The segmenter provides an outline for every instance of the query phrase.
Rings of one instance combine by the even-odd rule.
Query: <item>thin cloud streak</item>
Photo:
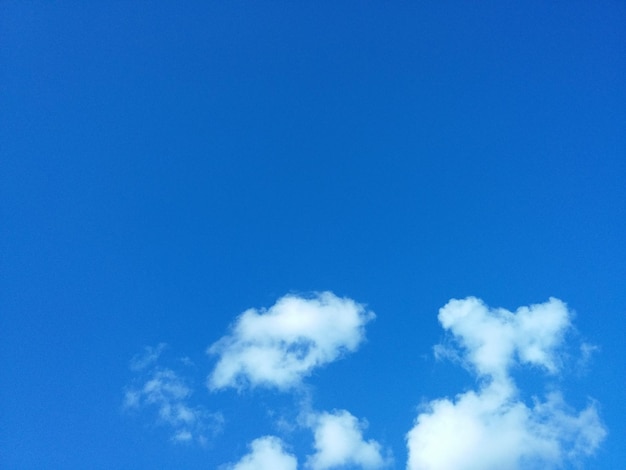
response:
[[[203,446],[208,442],[207,434],[213,435],[220,431],[223,424],[223,416],[219,413],[211,413],[199,406],[193,406],[188,402],[193,392],[190,386],[172,369],[159,367],[156,362],[166,345],[161,344],[155,348],[147,347],[143,354],[134,357],[130,364],[130,369],[140,374],[135,379],[133,385],[128,387],[125,391],[123,405],[126,410],[136,410],[153,409],[156,413],[156,423],[170,427],[172,431],[171,440],[179,443],[195,441]]]
[[[144,347],[144,351],[136,355],[132,358],[130,362],[129,367],[132,371],[138,372],[144,370],[157,363],[159,358],[163,352],[167,347],[167,343],[159,343],[156,347],[148,346]]]

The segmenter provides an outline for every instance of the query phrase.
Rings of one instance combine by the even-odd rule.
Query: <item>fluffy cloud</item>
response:
[[[461,300],[452,300],[441,309],[438,317],[442,326],[451,332],[465,350],[467,360],[480,376],[504,377],[508,374],[508,370],[515,360],[521,363],[539,366],[552,373],[557,372],[559,364],[556,353],[563,340],[564,334],[570,326],[570,315],[565,304],[560,300],[552,298],[546,303],[519,308],[515,313],[502,309],[490,309],[480,300],[472,297]]]
[[[311,414],[308,419],[309,426],[313,429],[316,453],[309,457],[306,465],[313,470],[324,470],[351,465],[366,469],[378,469],[389,465],[389,459],[383,457],[381,453],[381,447],[379,443],[373,440],[365,441],[362,436],[365,424],[358,421],[356,417],[343,409],[332,413]]]
[[[278,438],[273,436],[264,436],[253,441],[250,445],[250,453],[246,454],[238,463],[225,467],[229,470],[297,470],[297,459],[292,455],[288,453],[284,450],[282,441]]]
[[[462,300],[452,300],[439,311],[439,320],[443,327],[450,331],[462,349],[457,353],[483,380],[480,389],[457,395],[455,400],[441,399],[432,401],[417,418],[414,428],[407,434],[409,457],[407,468],[411,470],[480,469],[552,468],[559,466],[566,460],[575,461],[581,456],[593,453],[606,434],[593,403],[577,414],[567,406],[559,393],[553,392],[543,401],[536,399],[531,407],[519,399],[517,387],[509,374],[510,368],[517,363],[537,366],[550,373],[559,371],[559,347],[570,324],[570,313],[564,303],[552,298],[546,303],[519,308],[515,313],[502,309],[490,309],[475,297]]]
[[[229,387],[241,388],[246,385],[255,386],[267,386],[286,389],[296,385],[315,368],[336,360],[344,353],[355,351],[364,339],[366,323],[374,318],[374,314],[368,311],[361,305],[348,298],[340,298],[329,292],[322,292],[310,299],[291,295],[283,297],[267,310],[261,311],[250,309],[244,312],[233,325],[231,334],[222,338],[210,347],[207,352],[220,357],[208,380],[208,387],[213,390]]]
[[[558,393],[551,394],[544,402],[536,401],[531,408],[515,398],[510,390],[501,389],[495,383],[478,392],[471,391],[457,396],[455,400],[442,399],[431,402],[427,411],[418,416],[415,427],[407,435],[409,454],[408,469],[483,469],[550,468],[558,466],[565,460],[575,460],[594,451],[605,436],[605,431],[601,424],[593,404],[576,414],[567,407]]]
[[[407,470],[475,470],[534,468],[559,468],[571,463],[578,466],[584,457],[594,453],[607,434],[594,402],[579,410],[570,408],[553,384],[547,396],[529,398],[518,389],[511,371],[526,366],[548,375],[560,374],[562,366],[563,351],[572,316],[565,303],[553,298],[544,303],[520,308],[513,312],[503,309],[491,309],[478,299],[470,297],[462,300],[452,300],[440,309],[438,319],[449,335],[446,345],[435,345],[435,356],[460,362],[477,377],[477,387],[450,398],[438,398],[423,406],[406,438],[408,450]],[[267,310],[249,309],[236,319],[229,334],[209,347],[208,352],[218,357],[208,381],[210,390],[264,386],[283,391],[293,389],[301,399],[297,424],[311,430],[314,450],[302,463],[302,468],[321,470],[346,468],[381,469],[392,465],[391,453],[374,440],[364,439],[365,423],[343,409],[330,412],[313,412],[306,387],[297,387],[313,370],[356,350],[365,339],[365,326],[375,315],[353,300],[325,292],[309,298],[287,295]],[[172,441],[206,441],[206,432],[219,430],[222,417],[191,404],[192,389],[173,369],[158,366],[166,346],[161,344],[134,357],[129,366],[138,376],[125,393],[125,408],[130,409],[153,408],[158,414],[158,422],[172,428]],[[250,451],[239,462],[221,467],[231,470],[296,470],[299,462],[276,436],[265,436],[250,442]],[[585,362],[597,347],[582,343],[581,353]]]
[[[380,469],[389,465],[391,460],[382,456],[380,444],[373,440],[365,441],[363,437],[363,431],[366,425],[344,409],[330,413],[326,412],[320,413],[308,412],[303,417],[303,423],[313,431],[315,453],[307,458],[305,467],[314,470],[325,470],[350,467],[369,470]],[[229,470],[297,470],[297,458],[285,451],[283,443],[279,438],[272,436],[265,436],[253,441],[250,445],[250,452],[241,459],[238,463],[225,466]]]
[[[125,391],[124,406],[127,410],[136,409],[152,408],[156,410],[158,423],[172,427],[172,440],[176,442],[183,442],[196,441],[202,444],[206,442],[206,431],[214,433],[220,429],[223,418],[219,413],[209,413],[204,408],[191,406],[188,402],[193,392],[182,378],[171,369],[157,367],[156,363],[165,346],[161,345],[155,348],[146,348],[144,354],[136,356],[131,362],[130,366],[132,370],[143,374]]]

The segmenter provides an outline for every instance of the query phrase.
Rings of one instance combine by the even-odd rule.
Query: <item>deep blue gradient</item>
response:
[[[183,6],[156,2],[1,2],[0,6],[0,388],[0,466],[7,468],[213,468],[243,456],[248,441],[273,430],[263,409],[290,409],[299,398],[262,391],[209,393],[203,383],[213,364],[204,349],[225,334],[234,317],[249,307],[269,307],[285,293],[329,290],[367,304],[377,315],[359,352],[316,372],[309,382],[317,409],[345,408],[369,420],[368,434],[394,449],[395,468],[405,468],[405,438],[421,401],[454,394],[472,386],[474,379],[457,365],[434,361],[431,347],[443,339],[436,312],[451,298],[475,294],[491,305],[512,309],[558,296],[577,312],[578,339],[600,346],[587,370],[559,379],[571,404],[583,407],[589,395],[598,401],[609,435],[589,468],[615,469],[626,460],[625,346],[626,270],[626,7],[618,2],[498,2],[429,4],[412,2],[186,2]],[[205,448],[169,443],[167,429],[122,410],[123,389],[132,377],[127,361],[145,346],[167,342],[169,357],[188,356],[193,360],[194,401],[226,416],[224,430]],[[543,376],[530,374],[528,387],[542,394]],[[294,448],[309,452],[309,436],[294,437]]]

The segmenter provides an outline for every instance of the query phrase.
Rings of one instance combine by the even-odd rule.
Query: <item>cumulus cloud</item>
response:
[[[264,436],[253,441],[250,445],[250,452],[243,457],[240,461],[235,464],[225,466],[229,470],[297,470],[297,460],[295,457],[284,450],[283,443],[280,439],[274,436]]]
[[[388,466],[391,462],[390,458],[382,456],[382,446],[374,440],[364,440],[363,432],[367,426],[365,422],[359,420],[347,411],[339,410],[331,413],[304,412],[301,416],[301,424],[313,431],[315,453],[308,457],[304,466],[308,469],[315,470],[325,470],[341,468],[360,468],[366,470],[381,469]],[[296,457],[286,451],[282,440],[274,436],[265,436],[253,441],[250,445],[250,452],[237,463],[224,466],[228,470],[296,470],[298,463]]]
[[[389,458],[383,457],[381,445],[374,440],[364,441],[363,434],[366,424],[360,421],[346,410],[339,410],[332,413],[327,412],[308,415],[308,425],[313,429],[315,453],[307,459],[307,467],[313,470],[324,470],[343,467],[350,465],[365,469],[378,469],[388,466],[390,462]]]
[[[565,460],[576,460],[581,457],[593,453],[606,434],[593,403],[577,414],[567,407],[558,393],[551,394],[543,403],[537,400],[531,408],[517,399],[511,390],[501,389],[494,383],[477,392],[471,391],[457,396],[455,400],[442,399],[431,402],[426,411],[418,416],[415,427],[407,435],[409,454],[408,468],[429,470],[446,469],[485,469],[550,468],[558,466]]]
[[[345,353],[355,351],[365,337],[365,324],[374,318],[374,313],[366,310],[363,306],[348,298],[340,298],[329,292],[322,292],[309,299],[293,295],[283,297],[267,310],[249,309],[239,316],[232,328],[232,332],[209,347],[208,353],[218,356],[218,361],[208,380],[209,389],[215,390],[230,387],[241,388],[245,386],[265,386],[286,389],[297,385],[315,368],[336,360]]]
[[[409,458],[407,466],[409,470],[481,469],[554,468],[566,461],[577,461],[580,457],[593,453],[607,433],[600,420],[594,403],[590,403],[583,411],[576,412],[567,406],[558,392],[550,393],[544,401],[535,398],[531,407],[521,400],[516,384],[510,375],[510,369],[515,365],[530,365],[538,367],[549,373],[557,373],[560,367],[559,349],[571,324],[571,314],[564,303],[554,298],[545,303],[519,308],[515,313],[502,309],[490,309],[480,300],[471,297],[463,300],[452,300],[439,311],[439,321],[445,329],[450,331],[461,348],[456,354],[465,361],[482,381],[478,390],[458,394],[454,400],[445,398],[431,401],[418,416],[414,427],[407,435]],[[434,352],[441,355],[441,347]]]
[[[124,397],[124,406],[126,410],[153,409],[157,412],[157,423],[169,426],[172,430],[172,442],[188,442],[195,441],[203,444],[207,441],[206,432],[215,433],[220,429],[223,419],[219,413],[210,413],[201,406],[192,406],[189,401],[193,391],[178,374],[171,369],[158,367],[156,362],[165,345],[160,345],[155,348],[146,348],[143,354],[132,359],[130,366],[131,370],[143,372],[132,385],[126,389]]]
[[[584,457],[594,453],[607,434],[594,401],[577,410],[570,407],[553,383],[546,396],[538,397],[522,393],[512,371],[529,366],[547,377],[563,374],[567,334],[572,329],[572,314],[561,300],[551,298],[544,303],[519,308],[514,311],[490,308],[476,297],[450,301],[439,310],[438,320],[448,334],[445,343],[434,347],[435,357],[463,364],[476,378],[476,388],[450,397],[441,397],[423,405],[406,437],[408,452],[407,470],[481,470],[541,468],[559,468],[569,464],[580,465]],[[300,464],[310,470],[327,470],[344,468],[383,469],[392,465],[391,452],[376,441],[363,437],[368,424],[345,410],[318,412],[313,410],[309,391],[301,382],[315,369],[356,350],[365,339],[365,326],[375,315],[350,298],[341,298],[325,291],[308,298],[292,295],[284,296],[268,309],[249,309],[237,318],[228,334],[207,349],[218,358],[208,380],[209,389],[256,387],[296,391],[300,400],[296,425],[311,430],[313,451]],[[124,404],[127,409],[153,409],[157,414],[157,423],[171,427],[171,441],[204,443],[208,432],[215,433],[220,429],[223,418],[191,403],[192,391],[188,383],[171,368],[159,367],[166,344],[147,348],[131,360],[130,367],[137,376],[125,393]],[[299,460],[286,449],[282,440],[274,436],[264,436],[251,442],[248,453],[238,462],[221,467],[230,470],[297,470]],[[597,347],[584,343],[580,347],[582,362],[586,362]],[[281,417],[279,424],[282,429],[295,429]]]
[[[502,377],[506,376],[510,367],[515,361],[540,367],[551,373],[557,372],[559,365],[557,352],[570,325],[570,314],[563,302],[554,298],[545,303],[520,308],[514,313],[504,309],[489,309],[481,300],[472,297],[461,300],[453,299],[440,310],[438,318],[443,327],[451,332],[463,348],[469,362],[480,376]]]

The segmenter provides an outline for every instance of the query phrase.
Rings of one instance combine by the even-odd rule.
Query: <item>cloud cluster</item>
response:
[[[291,295],[279,299],[269,310],[258,311],[254,309],[247,310],[235,322],[230,335],[224,337],[210,347],[208,352],[218,356],[218,362],[208,381],[209,388],[213,390],[229,387],[241,388],[245,385],[274,387],[280,390],[288,390],[299,384],[315,368],[338,359],[343,353],[355,351],[365,338],[365,324],[374,318],[374,314],[351,299],[338,297],[330,292],[322,292],[309,299]],[[363,437],[364,423],[345,410],[329,413],[308,411],[308,403],[301,412],[301,422],[313,432],[315,452],[307,458],[304,467],[313,470],[325,470],[350,466],[366,469],[379,469],[389,464],[389,459],[382,456],[382,446],[374,440],[365,441]],[[265,436],[250,443],[251,451],[231,468],[235,470],[297,468],[297,459],[285,451],[281,440],[273,436]]]
[[[129,367],[139,375],[133,386],[126,389],[124,399],[124,408],[130,409],[155,408],[157,415],[157,423],[169,426],[172,430],[172,440],[178,442],[185,442],[196,441],[202,444],[206,443],[206,435],[207,431],[214,433],[218,431],[223,419],[219,413],[209,413],[202,407],[190,405],[189,400],[193,391],[178,374],[171,369],[158,367],[157,362],[165,347],[164,343],[154,348],[147,347],[143,354],[134,357]]]
[[[267,310],[248,309],[236,320],[231,332],[209,347],[208,352],[219,357],[218,362],[208,380],[208,386],[212,391],[228,387],[241,388],[247,385],[273,387],[284,390],[300,384],[303,377],[309,375],[313,369],[336,360],[345,353],[355,351],[365,336],[365,324],[374,318],[374,314],[351,299],[338,297],[330,292],[322,292],[311,298],[304,298],[292,295],[283,297]]]
[[[593,453],[606,434],[594,404],[577,413],[567,406],[558,392],[552,392],[543,402],[536,397],[531,407],[522,401],[510,371],[515,365],[529,365],[538,367],[549,373],[559,372],[559,349],[571,324],[571,314],[564,303],[552,298],[546,303],[519,308],[515,313],[502,309],[490,309],[478,299],[472,297],[461,300],[452,300],[439,311],[439,321],[445,329],[451,332],[461,349],[455,353],[465,361],[482,381],[479,389],[457,395],[455,400],[441,399],[432,401],[417,418],[414,426],[407,435],[409,458],[407,468],[411,470],[480,469],[552,468],[560,465],[566,460],[575,461],[581,456]]]
[[[313,432],[315,452],[306,458],[304,468],[312,470],[325,470],[345,468],[358,468],[366,470],[376,470],[388,467],[392,459],[383,456],[381,445],[374,440],[365,440],[362,433],[367,425],[345,410],[338,410],[331,413],[327,412],[307,412],[304,417],[305,426]],[[283,441],[276,436],[264,436],[253,441],[250,445],[250,452],[235,464],[226,467],[230,470],[274,470],[291,469],[295,470],[298,466],[297,458],[285,450]]]
[[[554,384],[545,397],[525,398],[511,372],[524,366],[553,377],[561,372],[567,333],[572,327],[572,314],[561,300],[551,298],[545,303],[521,307],[514,311],[490,308],[475,297],[459,300],[453,299],[439,310],[438,320],[450,336],[446,345],[435,345],[435,357],[451,358],[463,365],[478,379],[476,388],[449,398],[435,399],[423,406],[406,438],[408,453],[407,470],[483,470],[561,467],[567,463],[580,464],[582,458],[594,453],[607,434],[593,400],[582,410],[572,410]],[[276,391],[305,393],[305,397],[296,408],[298,416],[294,425],[311,432],[311,451],[299,461],[281,438],[267,434],[249,443],[249,452],[238,461],[225,467],[230,470],[326,470],[346,468],[377,470],[390,467],[393,462],[391,452],[375,440],[363,437],[368,424],[345,410],[314,411],[302,381],[316,368],[336,360],[357,349],[364,340],[366,325],[375,315],[351,299],[324,292],[307,298],[291,295],[283,297],[267,310],[248,309],[237,318],[228,334],[207,349],[218,360],[206,383],[212,392],[229,388],[266,387]],[[155,408],[160,422],[172,427],[174,441],[204,441],[207,429],[219,427],[222,417],[190,404],[191,389],[173,369],[160,367],[157,363],[166,345],[161,344],[133,358],[130,367],[143,378],[125,391],[126,408]],[[594,350],[594,346],[583,344],[580,351],[585,361]]]

